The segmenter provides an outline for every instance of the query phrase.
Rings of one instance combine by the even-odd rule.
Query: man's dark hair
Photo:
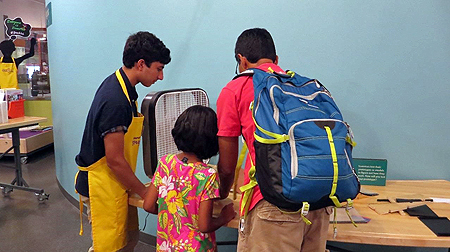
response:
[[[276,52],[274,42],[270,34],[266,29],[262,28],[251,28],[253,29],[248,29],[241,33],[236,42],[235,49],[235,57],[237,61],[239,61],[238,54],[245,56],[250,63],[255,63],[259,60],[263,58],[267,58],[273,61],[277,60],[276,59]]]
[[[2,52],[4,56],[11,56],[13,52],[14,52],[16,48],[14,42],[11,40],[5,40],[0,43],[0,51]]]
[[[163,64],[168,64],[171,60],[170,54],[170,50],[164,45],[164,43],[153,34],[148,32],[141,31],[131,35],[128,38],[124,47],[123,56],[123,62],[124,66],[128,68],[132,68],[136,62],[143,58],[146,64],[149,68],[152,62],[159,62]]]
[[[184,152],[193,153],[200,159],[207,159],[217,155],[219,149],[217,133],[218,133],[217,118],[215,111],[208,107],[199,105],[195,105],[186,109],[178,118],[172,131],[173,138],[178,149]]]

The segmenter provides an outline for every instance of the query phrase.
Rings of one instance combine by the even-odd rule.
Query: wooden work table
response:
[[[366,189],[380,194],[377,196],[365,196],[360,194],[354,201],[354,207],[362,216],[372,219],[367,223],[358,223],[358,228],[350,224],[337,223],[337,236],[333,239],[333,225],[330,224],[330,228],[328,234],[328,240],[337,242],[380,245],[399,246],[422,247],[441,247],[450,248],[450,237],[441,236],[437,236],[416,217],[412,217],[408,215],[401,215],[398,213],[392,213],[381,215],[368,207],[369,204],[384,204],[376,201],[378,199],[392,197],[398,198],[417,197],[417,195],[421,195],[426,198],[450,198],[450,181],[442,180],[393,180],[387,181],[386,186],[363,186]],[[445,203],[427,202],[427,205],[440,217],[446,217],[450,218],[450,203]],[[235,211],[238,212],[239,204],[239,193],[238,198],[233,201],[229,199],[216,204],[214,212],[218,212],[223,205],[234,201]],[[132,195],[129,200],[130,205],[142,207],[142,200],[136,195]],[[238,228],[238,216],[227,225],[227,227]]]
[[[43,117],[35,117],[29,116],[26,116],[22,117],[10,119],[5,123],[0,123],[0,130],[11,129],[25,127],[32,125],[34,125],[41,122],[45,122],[47,119]]]
[[[22,176],[22,171],[20,157],[20,140],[19,129],[25,127],[29,126],[36,125],[41,122],[45,122],[47,119],[43,117],[35,117],[26,116],[22,117],[10,119],[5,123],[0,123],[0,134],[11,133],[12,137],[12,146],[1,155],[0,158],[13,149],[14,154],[15,168],[16,177],[14,179],[11,183],[0,183],[0,188],[2,188],[2,193],[5,195],[9,195],[14,189],[27,191],[34,192],[38,197],[38,201],[48,200],[48,194],[44,193],[43,189],[29,187],[28,185]]]

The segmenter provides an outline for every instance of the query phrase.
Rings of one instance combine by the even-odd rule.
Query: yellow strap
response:
[[[125,83],[119,69],[115,71],[115,73],[118,80],[120,84],[124,94],[125,94],[128,100],[130,101],[129,94],[128,96],[128,91],[127,91]]]
[[[258,136],[255,132],[254,135],[256,141],[267,144],[276,144],[284,142],[290,139],[288,135],[278,135],[278,137],[274,139],[268,139]],[[260,131],[262,129],[261,127]]]
[[[249,182],[245,185],[241,186],[240,189],[243,193],[241,206],[240,209],[240,215],[245,218],[247,216],[248,210],[250,203],[251,198],[253,194],[253,190],[257,183],[255,176],[256,170],[254,165],[253,164],[252,159],[251,161],[252,165],[248,173],[249,175]]]
[[[334,174],[333,175],[333,180],[331,192],[329,196],[329,197],[337,207],[341,207],[341,205],[339,201],[335,195],[337,186],[338,178],[338,165],[336,152],[333,138],[331,130],[328,126],[324,127],[327,133],[329,143],[332,157]]]
[[[11,57],[12,60],[15,66],[15,61],[13,57]],[[0,57],[0,62],[3,62],[3,57]]]
[[[124,94],[125,94],[129,102],[131,103],[125,83],[119,69],[115,71],[115,73],[118,80],[120,84]],[[137,108],[138,106],[137,101],[135,101],[136,107]]]
[[[352,218],[350,213],[348,212],[350,211],[346,208],[345,210],[350,220],[355,227],[357,227],[357,225]]]
[[[258,136],[255,132],[254,135],[256,141],[267,144],[275,144],[284,142],[289,140],[289,136],[283,134],[283,135],[271,132],[264,129],[260,126],[259,126],[254,117],[253,110],[253,101],[251,104],[252,116],[252,118],[257,129],[259,130],[266,135],[271,137],[274,139],[268,139]]]
[[[82,220],[83,204],[81,199],[81,195],[79,194],[79,207],[80,223],[80,230],[79,235],[82,236],[83,234],[83,224]],[[79,171],[78,171],[75,176],[74,183],[76,185],[77,178],[79,174]],[[75,193],[77,193],[78,194],[77,190],[75,188]]]
[[[307,225],[311,225],[313,223],[303,215],[301,215],[301,216],[303,220]]]
[[[83,226],[82,217],[83,207],[83,203],[81,199],[81,195],[79,195],[79,204],[80,214],[79,212],[80,216],[80,230],[79,235],[82,236],[83,234]]]
[[[240,171],[246,154],[248,149],[246,144],[244,140],[244,142],[238,160],[235,170],[235,175],[233,185],[233,199],[234,201],[237,197],[236,198],[237,190],[237,184],[239,177]]]
[[[348,142],[352,147],[356,147],[357,143],[354,141],[353,140],[351,137],[347,136],[345,140],[347,141],[345,142]]]
[[[295,72],[289,70],[288,72],[287,70],[287,74],[291,76],[291,78],[295,76]]]
[[[353,202],[350,198],[348,199],[347,200],[347,204],[346,209],[345,209],[348,216],[354,226],[357,227],[357,225],[352,218],[349,212],[349,210],[353,208]]]
[[[301,216],[303,220],[307,225],[311,225],[312,223],[310,220],[306,218],[306,216],[309,212],[310,204],[307,202],[303,202],[302,208],[296,211],[288,211],[281,209],[277,207],[279,210],[281,212],[285,214],[294,214],[301,213]]]

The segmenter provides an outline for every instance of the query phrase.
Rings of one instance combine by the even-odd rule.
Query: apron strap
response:
[[[79,235],[82,236],[83,234],[83,223],[82,219],[83,207],[84,205],[81,198],[81,195],[79,195],[79,206],[80,212],[79,210],[80,220],[80,230]]]
[[[75,194],[76,192],[79,196],[79,207],[80,223],[80,230],[79,235],[82,236],[83,234],[83,224],[82,219],[83,205],[84,207],[81,196],[77,191],[75,188]],[[75,176],[74,184],[76,185],[76,183],[79,173],[79,171],[78,171]]]
[[[121,86],[123,92],[126,96],[128,100],[129,101],[131,106],[132,106],[126,86],[123,78],[121,74],[119,69],[117,70],[116,70],[115,74]],[[136,100],[135,102],[136,112],[137,110],[138,104]],[[141,113],[137,112],[137,116],[140,116],[140,114]]]
[[[128,92],[126,88],[126,86],[122,76],[119,69],[115,71],[115,73],[118,80],[120,84],[124,94],[125,94],[127,98],[130,103],[131,105],[131,103]]]

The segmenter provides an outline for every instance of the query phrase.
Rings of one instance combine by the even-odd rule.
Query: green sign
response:
[[[20,17],[16,17],[13,21],[13,19],[6,18],[4,21],[4,24],[6,28],[6,35],[11,38],[10,39],[14,40],[19,36],[26,38],[30,36],[31,25],[29,24],[24,23]]]
[[[359,178],[361,185],[368,185],[385,186],[386,182],[387,164],[387,159],[371,159],[353,158],[353,165]]]
[[[45,15],[46,21],[46,27],[48,28],[52,23],[52,14],[51,1],[46,7]]]

